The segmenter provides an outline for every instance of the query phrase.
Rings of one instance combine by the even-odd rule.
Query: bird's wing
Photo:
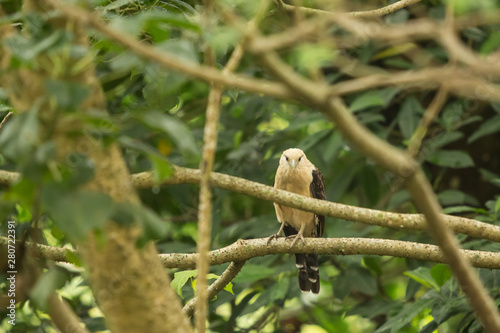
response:
[[[325,184],[323,176],[319,169],[315,168],[312,172],[313,179],[310,185],[311,197],[318,199],[325,200],[326,198]],[[316,215],[316,237],[322,237],[324,232],[325,219],[325,215]]]

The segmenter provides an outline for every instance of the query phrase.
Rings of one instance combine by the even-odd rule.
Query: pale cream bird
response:
[[[302,150],[295,148],[291,148],[284,151],[280,159],[274,183],[275,188],[284,190],[310,197],[324,200],[326,196],[323,176],[319,170],[309,161]],[[322,237],[324,231],[325,217],[323,216],[274,203],[276,213],[278,221],[281,225],[278,233],[269,237],[268,243],[273,239],[281,236],[283,230],[287,237],[294,237],[293,241],[290,247],[291,249],[299,239],[305,243],[304,237]],[[302,292],[306,292],[311,291],[317,295],[320,289],[318,254],[296,254],[296,265],[299,270],[299,286]]]

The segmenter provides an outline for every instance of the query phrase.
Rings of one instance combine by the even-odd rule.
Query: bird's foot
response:
[[[267,245],[269,245],[272,240],[275,239],[279,238],[281,236],[278,232],[277,234],[273,234],[270,236],[269,237],[267,241]]]
[[[298,234],[296,235],[292,235],[287,237],[287,239],[290,238],[294,238],[291,245],[290,244],[289,249],[291,249],[299,239],[300,239],[305,246],[306,242],[302,234]]]

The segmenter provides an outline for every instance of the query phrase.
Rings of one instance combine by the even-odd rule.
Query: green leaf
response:
[[[135,213],[136,221],[141,225],[143,232],[141,236],[138,241],[138,246],[141,247],[151,240],[157,240],[165,237],[169,230],[168,224],[164,221],[151,209],[143,206],[138,206],[140,207],[135,207]]]
[[[169,178],[173,173],[173,170],[170,163],[164,158],[159,157],[156,155],[149,155],[149,159],[151,160],[153,167],[153,172],[155,184],[160,184],[165,180]]]
[[[371,256],[367,256],[363,258],[363,262],[366,267],[377,274],[378,275],[382,275],[383,271],[382,272],[381,259],[380,257]]]
[[[436,290],[438,291],[440,290],[440,286],[436,283],[435,279],[432,277],[430,269],[426,267],[419,267],[416,269],[411,271],[407,271],[403,273],[419,283],[427,287],[427,288],[431,288]]]
[[[181,153],[195,156],[199,155],[199,149],[194,139],[191,131],[184,123],[173,117],[159,112],[150,111],[144,114],[140,119],[149,127],[161,131],[170,137],[175,142]]]
[[[479,53],[483,55],[487,55],[499,48],[500,44],[500,31],[493,31],[487,39],[481,46]]]
[[[77,109],[82,102],[88,97],[90,91],[89,87],[80,83],[76,82],[55,80],[51,79],[47,79],[45,82],[45,88],[50,96],[56,100],[57,106],[64,109],[73,111]]]
[[[474,11],[479,10],[485,11],[489,9],[494,9],[496,5],[494,0],[478,0],[474,1],[466,0],[446,0],[446,2],[452,1],[452,4],[455,11],[458,15],[469,13]]]
[[[363,187],[365,193],[371,205],[375,205],[379,199],[380,193],[380,183],[377,175],[373,167],[369,166],[365,166],[362,170],[360,174],[360,180]]]
[[[377,291],[377,284],[375,279],[370,273],[367,269],[360,267],[355,267],[357,268],[352,268],[347,271],[347,276],[351,284],[351,288],[367,295],[372,296],[376,295]]]
[[[399,88],[390,87],[389,88],[378,90],[371,90],[360,95],[361,96],[356,97],[354,101],[350,104],[349,109],[351,112],[355,112],[366,109],[372,107],[380,106],[384,107],[387,106],[394,97],[399,91]]]
[[[337,276],[334,281],[333,286],[333,293],[334,297],[342,300],[343,299],[350,293],[351,289],[351,279],[347,275],[345,272],[343,272]]]
[[[28,209],[24,206],[18,203],[17,202],[15,206],[16,208],[18,220],[20,222],[27,222],[31,221],[32,217],[32,215]]]
[[[484,136],[492,134],[500,131],[500,115],[496,115],[481,124],[480,128],[476,131],[468,138],[467,143],[471,143]]]
[[[320,44],[316,43],[303,43],[294,49],[292,53],[292,57],[296,66],[302,71],[307,73],[318,69],[324,66],[331,64],[335,58],[337,52],[332,43],[324,43]]]
[[[242,35],[240,30],[232,26],[218,26],[211,30],[207,37],[207,41],[209,45],[211,45],[217,54],[224,54],[230,49],[234,48],[237,43],[242,39]]]
[[[477,199],[470,195],[458,190],[445,190],[440,192],[437,196],[440,203],[444,206],[448,206],[467,205],[478,206],[480,205]]]
[[[142,30],[142,22],[138,16],[127,15],[127,16],[114,16],[109,24],[111,28],[121,32],[125,34],[130,38],[134,38],[138,37]]]
[[[50,310],[48,302],[51,295],[53,295],[56,290],[64,286],[69,277],[66,271],[58,268],[54,268],[44,273],[37,281],[35,285],[30,292],[30,298],[35,304],[38,308],[46,312]]]
[[[457,206],[447,207],[443,209],[443,213],[446,214],[452,214],[471,213],[477,213],[478,211],[478,209],[477,208],[468,206],[460,205],[461,206]]]
[[[258,265],[250,264],[245,264],[240,272],[233,281],[239,283],[254,282],[258,280],[271,277],[275,274],[276,270],[272,268]]]
[[[402,304],[396,315],[389,317],[384,324],[377,329],[374,333],[382,333],[388,331],[392,333],[401,332],[400,329],[407,325],[421,312],[426,309],[430,308],[430,307],[434,301],[433,299],[421,298],[414,302],[410,303]]]
[[[42,203],[47,210],[51,215],[54,222],[62,232],[69,236],[76,238],[82,238],[91,230],[100,229],[113,213],[113,200],[107,195],[102,193],[82,190],[81,191],[71,192],[62,190],[60,186],[51,185],[43,188],[42,193]]]
[[[179,102],[179,92],[188,81],[188,77],[186,75],[167,70],[163,70],[156,64],[149,64],[145,70],[145,80],[146,84],[143,89],[144,98],[150,109],[164,110],[168,111],[175,107]]]
[[[405,139],[408,140],[411,138],[417,127],[420,121],[421,116],[425,111],[419,102],[414,96],[409,96],[411,97],[406,98],[404,102],[398,115],[398,124]]]
[[[481,177],[492,184],[493,185],[497,187],[500,187],[500,176],[488,170],[480,168],[479,171],[481,175]]]
[[[470,156],[466,152],[455,150],[438,150],[427,157],[425,160],[436,165],[444,167],[455,168],[466,168],[474,166],[474,162]]]
[[[432,277],[439,287],[443,286],[452,276],[452,274],[451,270],[448,265],[442,264],[436,264],[431,268],[430,273]]]
[[[199,62],[198,53],[193,43],[187,40],[183,39],[184,40],[176,39],[169,39],[162,43],[157,44],[157,47],[162,50],[167,52],[181,61],[193,64],[198,64]]]
[[[173,288],[180,297],[183,298],[182,291],[182,287],[186,284],[188,280],[197,276],[197,270],[184,270],[186,271],[182,271],[174,273],[174,278],[171,283],[172,288]]]
[[[233,288],[233,283],[231,282],[229,282],[224,288],[223,290],[227,291],[233,295],[234,295]]]
[[[4,156],[14,160],[25,161],[30,157],[36,146],[39,142],[39,137],[40,127],[38,119],[38,109],[32,109],[30,111],[15,115],[5,125],[0,134],[0,150]]]
[[[287,276],[286,277],[283,273],[278,277],[278,282],[274,284],[270,291],[270,299],[273,301],[280,301],[284,300],[288,292],[290,287],[290,283],[291,279]]]

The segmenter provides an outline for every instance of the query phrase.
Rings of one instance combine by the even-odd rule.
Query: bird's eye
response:
[[[303,156],[299,157],[298,161],[300,162],[302,157]]]
[[[285,157],[287,162],[289,159],[286,155]]]

